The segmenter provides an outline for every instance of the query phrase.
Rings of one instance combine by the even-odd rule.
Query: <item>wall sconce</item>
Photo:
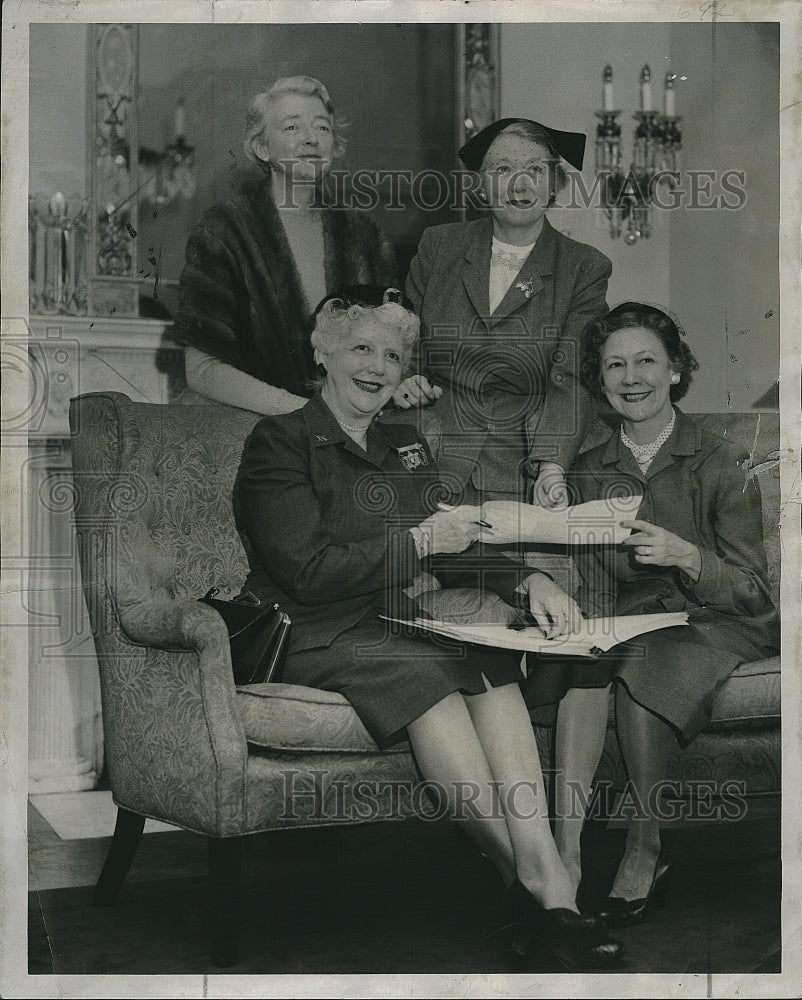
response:
[[[50,195],[40,192],[28,199],[29,293],[29,306],[31,314],[85,314],[87,310],[87,229],[88,199],[78,194],[65,198],[61,191]]]
[[[667,72],[664,85],[664,108],[662,114],[652,107],[651,74],[648,64],[643,67],[640,78],[640,108],[634,115],[637,125],[634,131],[632,161],[626,175],[621,168],[621,127],[616,120],[622,111],[614,109],[612,68],[607,64],[603,74],[603,108],[595,114],[601,121],[597,128],[596,151],[596,169],[601,178],[601,190],[605,212],[610,222],[610,238],[618,238],[625,229],[624,240],[629,246],[651,235],[650,215],[655,185],[662,183],[675,184],[669,173],[679,169],[682,138],[678,126],[682,119],[675,114],[675,73]]]
[[[196,182],[194,174],[194,147],[187,144],[184,135],[184,103],[183,99],[178,102],[175,113],[175,140],[161,152],[143,148],[139,150],[139,177],[140,190],[145,200],[151,205],[166,205],[180,198],[187,200],[194,196],[196,189]]]

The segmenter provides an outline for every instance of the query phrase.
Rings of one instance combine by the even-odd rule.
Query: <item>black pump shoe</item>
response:
[[[631,900],[610,896],[602,904],[599,910],[599,915],[608,926],[630,926],[645,922],[655,908],[664,905],[672,869],[672,863],[667,851],[662,847],[656,864],[652,882],[646,897]]]
[[[608,937],[604,922],[599,916],[582,915],[565,908],[544,909],[517,879],[508,890],[505,900],[511,934],[511,951],[518,961],[531,955],[537,945],[545,948],[569,972],[580,972],[614,966],[621,962],[626,949],[622,943]]]

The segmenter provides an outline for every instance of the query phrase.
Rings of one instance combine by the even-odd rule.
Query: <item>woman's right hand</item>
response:
[[[526,578],[524,584],[529,598],[530,610],[546,638],[550,639],[569,634],[579,628],[584,617],[579,606],[573,598],[564,591],[549,576],[539,573],[535,573]]]
[[[394,403],[398,408],[407,409],[417,406],[429,406],[438,400],[442,394],[442,388],[431,384],[425,376],[416,374],[401,382],[392,397]]]
[[[428,554],[462,552],[479,539],[481,531],[476,521],[480,519],[480,507],[462,506],[450,511],[439,511],[423,521],[416,527],[427,537],[428,544],[427,549]]]

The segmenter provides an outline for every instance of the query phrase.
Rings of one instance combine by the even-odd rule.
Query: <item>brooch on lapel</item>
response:
[[[428,465],[428,459],[424,447],[421,443],[417,443],[406,446],[397,449],[400,460],[406,471],[411,471]]]
[[[534,279],[531,278],[526,281],[520,281],[516,283],[515,287],[524,293],[525,297],[528,299],[532,296],[534,289]]]

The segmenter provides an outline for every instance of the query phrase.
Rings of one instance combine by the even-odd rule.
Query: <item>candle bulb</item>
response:
[[[56,192],[51,197],[49,205],[51,215],[58,219],[63,218],[66,213],[66,200],[61,192]]]
[[[641,111],[648,111],[652,110],[651,82],[651,75],[649,65],[644,65],[641,74]]]
[[[182,138],[184,135],[184,102],[182,100],[178,102],[175,113],[175,132],[176,138]]]
[[[676,74],[671,73],[667,73],[665,80],[664,103],[664,115],[667,117],[675,117],[675,84]]]
[[[607,112],[614,110],[613,95],[613,86],[612,82],[613,76],[611,65],[606,65],[603,75],[603,110]]]

